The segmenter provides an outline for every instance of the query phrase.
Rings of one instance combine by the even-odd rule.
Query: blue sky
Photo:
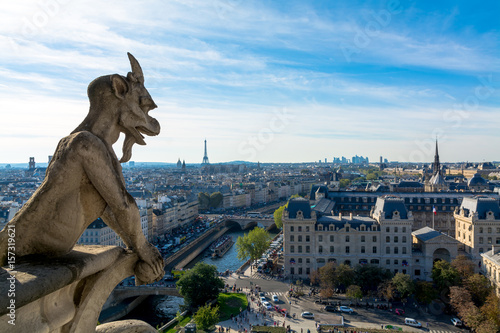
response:
[[[134,147],[132,161],[176,162],[179,157],[189,163],[202,163],[204,138],[208,140],[208,155],[212,163],[236,160],[275,162],[331,161],[333,156],[367,155],[371,161],[378,161],[379,156],[397,161],[432,162],[434,153],[434,140],[438,136],[442,161],[499,161],[500,125],[500,2],[487,0],[479,6],[467,1],[261,1],[224,0],[216,1],[106,1],[44,0],[5,3],[0,14],[0,108],[3,120],[0,124],[0,163],[27,162],[30,155],[40,162],[46,162],[60,138],[70,133],[88,112],[87,85],[98,76],[115,73],[125,75],[130,70],[126,52],[131,52],[140,62],[145,75],[146,86],[159,107],[150,113],[162,123],[160,136],[146,138],[147,146]],[[115,149],[120,156],[121,143],[117,143]]]

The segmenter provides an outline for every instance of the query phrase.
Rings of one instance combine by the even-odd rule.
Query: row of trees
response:
[[[389,301],[399,299],[404,302],[413,295],[419,303],[428,304],[438,298],[450,304],[465,324],[479,333],[500,332],[500,301],[494,289],[490,284],[487,278],[480,274],[474,273],[474,263],[462,254],[450,263],[440,260],[435,262],[432,272],[433,282],[423,281],[413,281],[409,275],[401,273],[393,274],[387,269],[371,265],[359,265],[354,268],[344,264],[337,265],[331,262],[310,274],[311,283],[320,287],[320,295],[325,298],[332,297],[335,291],[345,292],[347,297],[353,300],[361,299],[364,295],[381,297]]]
[[[221,205],[223,200],[223,196],[221,192],[214,192],[211,194],[209,194],[205,192],[199,192],[198,194],[199,208],[202,209],[212,209],[219,208]]]

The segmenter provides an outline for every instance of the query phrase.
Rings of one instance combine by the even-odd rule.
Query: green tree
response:
[[[337,286],[344,290],[349,286],[354,283],[355,277],[355,273],[353,268],[346,264],[341,264],[336,268],[335,273],[335,281]]]
[[[451,287],[460,285],[461,279],[460,281],[460,276],[457,270],[451,266],[451,264],[443,260],[437,260],[434,264],[431,275],[434,282],[437,286],[440,291],[447,290]]]
[[[351,183],[349,179],[340,179],[339,184],[340,188],[344,188],[347,187]]]
[[[198,198],[199,204],[200,209],[206,209],[209,207],[210,203],[210,197],[208,193],[203,192],[199,192],[198,194]]]
[[[475,305],[479,307],[483,305],[490,294],[492,290],[489,280],[484,276],[480,274],[473,274],[466,279],[463,284],[469,291],[471,295],[473,301]]]
[[[378,179],[378,176],[376,174],[372,173],[368,173],[366,177],[366,180],[374,180]]]
[[[223,196],[221,192],[215,192],[211,194],[209,198],[209,204],[211,208],[217,208],[221,205],[223,200]]]
[[[371,290],[376,291],[379,284],[384,281],[392,278],[392,274],[389,270],[370,264],[365,265],[357,265],[355,268],[355,284],[359,285],[362,289],[364,293],[366,293]]]
[[[219,316],[219,306],[212,307],[208,305],[200,307],[194,316],[194,320],[198,328],[202,330],[207,330],[209,329],[219,322],[220,317]]]
[[[397,291],[399,292],[402,298],[406,298],[412,294],[414,293],[415,287],[414,283],[410,276],[411,275],[400,273],[396,273],[392,280],[392,283]]]
[[[485,304],[481,308],[481,313],[485,316],[486,320],[491,321],[497,329],[490,332],[498,332],[500,329],[500,302],[499,298],[494,290],[492,290],[486,300]]]
[[[203,262],[198,262],[195,266],[184,274],[177,283],[177,288],[179,292],[183,297],[186,305],[194,308],[205,304],[206,302],[217,298],[219,292],[224,286],[223,280],[219,278],[216,266],[207,264]]]
[[[274,215],[274,220],[275,224],[278,229],[282,228],[283,224],[282,216],[283,212],[286,207],[286,205],[282,206],[279,207],[279,208],[275,210]]]
[[[271,238],[270,234],[266,230],[262,228],[257,227],[252,230],[247,234],[242,237],[240,235],[237,239],[236,243],[237,251],[237,255],[238,259],[243,260],[247,260],[248,258],[252,262],[261,257],[262,255],[269,246]]]
[[[418,302],[426,304],[430,304],[432,301],[438,297],[438,293],[431,282],[425,281],[418,281],[417,283],[416,281],[415,291],[415,295]]]
[[[354,301],[354,300],[358,300],[362,298],[363,297],[363,293],[360,286],[356,285],[351,285],[347,288],[346,293],[346,297]]]

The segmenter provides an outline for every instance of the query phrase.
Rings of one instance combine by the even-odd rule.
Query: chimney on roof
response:
[[[500,247],[496,247],[494,246],[496,245],[492,244],[492,255],[494,255],[500,252],[499,249],[500,251]]]
[[[342,221],[342,214],[340,211],[339,216],[339,220]]]
[[[352,222],[353,219],[353,214],[351,211],[349,218]]]

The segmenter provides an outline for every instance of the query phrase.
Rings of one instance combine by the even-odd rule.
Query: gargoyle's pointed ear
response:
[[[128,57],[131,65],[132,71],[132,72],[137,80],[142,84],[144,84],[144,78],[143,74],[142,69],[135,57],[131,54],[127,52]]]
[[[122,99],[126,96],[125,95],[129,90],[129,84],[122,76],[115,74],[111,76],[112,86],[113,92],[117,98]]]

